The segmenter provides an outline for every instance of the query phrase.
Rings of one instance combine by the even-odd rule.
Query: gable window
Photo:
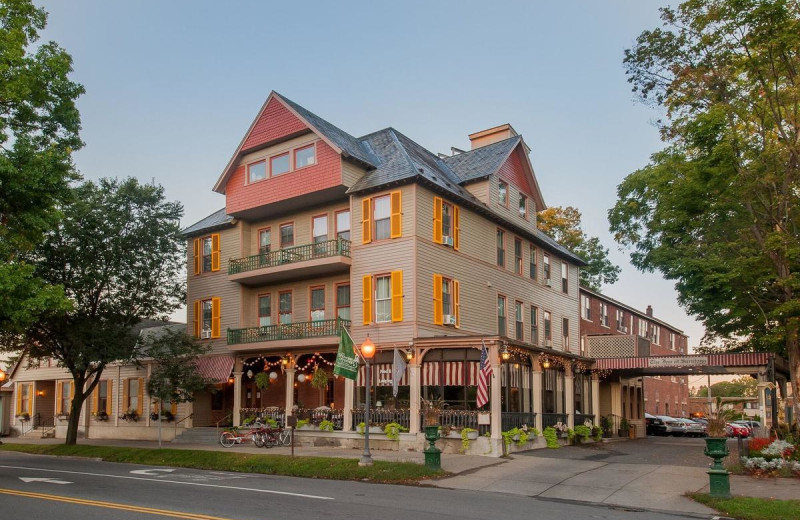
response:
[[[497,265],[504,268],[505,262],[505,248],[504,231],[497,229],[496,235],[497,249]]]
[[[259,253],[266,253],[270,252],[271,248],[271,228],[267,228],[259,231]]]
[[[288,324],[292,322],[292,292],[290,291],[279,292],[279,322],[282,324]]]
[[[268,294],[264,295],[259,295],[259,327],[272,326],[271,315],[271,295]]]
[[[266,163],[265,159],[257,162],[247,165],[249,183],[253,183],[267,178]]]
[[[337,285],[336,290],[336,301],[337,317],[346,320],[351,320],[350,307],[350,284],[343,284],[341,285]]]
[[[281,175],[287,173],[289,170],[289,152],[287,152],[282,154],[274,156],[270,158],[270,168],[271,176]]]
[[[283,248],[290,247],[294,245],[294,228],[293,223],[288,223],[280,225],[280,247]]]
[[[550,262],[550,258],[548,254],[543,254],[543,268],[545,281],[548,282],[550,281],[551,277]]]
[[[550,343],[552,339],[552,323],[551,314],[548,310],[543,312],[544,330],[544,337],[546,346],[550,346]]]
[[[373,209],[374,231],[375,240],[381,240],[390,238],[390,229],[391,209],[390,198],[389,194],[384,196],[373,198]]]
[[[532,305],[530,308],[530,336],[529,340],[531,344],[536,345],[538,344],[538,307]]]
[[[313,218],[312,224],[313,242],[316,243],[327,241],[328,237],[328,219],[327,215],[322,215]]]
[[[521,275],[522,275],[523,266],[522,247],[522,240],[518,238],[515,238],[514,246],[515,264],[515,273]]]
[[[499,202],[503,207],[508,207],[508,184],[502,181],[499,181]]]
[[[570,351],[569,319],[568,318],[562,318],[562,337],[563,347],[565,351]]]
[[[608,328],[609,324],[608,307],[606,303],[602,302],[601,301],[600,310],[600,324]]]
[[[325,292],[324,287],[311,288],[311,321],[320,321],[325,319]]]
[[[537,248],[532,245],[529,248],[529,252],[530,256],[529,261],[529,275],[531,279],[536,280],[537,276]]]
[[[515,338],[523,342],[524,338],[524,331],[523,308],[523,303],[519,301],[515,301]]]
[[[376,289],[375,290],[376,314],[376,322],[387,322],[391,321],[391,277],[388,275],[382,275],[375,278]]]
[[[315,164],[315,146],[316,145],[312,144],[307,146],[295,149],[294,153],[294,157],[295,169],[297,169]]]
[[[527,198],[524,194],[520,193],[519,195],[519,199],[518,203],[520,216],[526,219],[528,218],[528,207]]]
[[[498,336],[504,336],[507,334],[506,329],[506,298],[503,296],[498,296],[497,301],[497,309],[498,331]]]
[[[563,262],[561,264],[562,293],[568,293],[568,286],[569,288],[568,277],[569,267],[567,263]]]
[[[581,300],[582,318],[586,320],[590,321],[592,320],[591,305],[591,299],[586,295],[581,295]]]
[[[347,210],[336,212],[336,230],[337,238],[345,239],[346,240],[350,240],[350,231],[351,227],[350,220],[350,212],[351,211]]]

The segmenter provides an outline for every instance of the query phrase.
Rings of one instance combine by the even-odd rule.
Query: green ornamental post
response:
[[[722,464],[722,460],[729,454],[726,438],[712,438],[710,437],[705,439],[706,443],[706,447],[704,450],[705,455],[711,457],[714,461],[708,470],[709,480],[710,496],[718,498],[731,498],[729,473]]]
[[[439,438],[438,429],[438,425],[431,425],[429,426],[425,426],[425,437],[429,444],[424,450],[425,464],[426,467],[437,470],[441,469],[441,450],[435,446],[435,441]]]

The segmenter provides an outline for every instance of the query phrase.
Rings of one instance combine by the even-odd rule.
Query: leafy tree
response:
[[[194,401],[194,393],[204,388],[209,382],[197,372],[197,363],[198,357],[208,352],[211,348],[200,343],[194,338],[186,334],[184,330],[172,330],[166,328],[153,329],[156,334],[149,335],[142,345],[142,355],[152,359],[153,367],[147,385],[148,394],[163,403],[177,402],[176,403]],[[159,448],[161,445],[161,430],[159,424]]]
[[[56,225],[60,217],[59,207],[70,195],[70,182],[78,178],[71,160],[72,152],[83,145],[79,137],[80,117],[74,101],[85,91],[82,86],[69,80],[68,76],[72,69],[72,58],[54,42],[38,43],[39,33],[46,25],[47,12],[34,6],[30,0],[1,0],[0,5],[0,191],[0,293],[0,332],[19,333],[39,315],[48,310],[64,310],[70,306],[59,286],[48,284],[34,275],[34,266],[21,257],[42,241],[45,233]]]
[[[675,282],[681,304],[705,323],[707,347],[714,343],[727,350],[773,351],[788,356],[794,395],[800,395],[800,352],[798,345],[800,310],[798,270],[800,259],[800,63],[800,4],[785,0],[688,0],[675,9],[662,8],[663,27],[643,32],[624,58],[629,81],[643,100],[665,111],[660,130],[668,147],[652,156],[650,164],[628,176],[618,188],[618,201],[610,213],[611,229],[618,241],[633,248],[632,261],[640,270],[658,270]]]
[[[181,304],[184,298],[184,284],[181,275],[184,268],[184,243],[178,226],[183,207],[178,203],[164,201],[163,188],[139,183],[133,178],[122,182],[105,179],[98,183],[86,182],[75,188],[73,197],[62,209],[64,218],[55,230],[48,233],[45,242],[35,249],[30,259],[36,266],[36,275],[49,284],[61,286],[72,304],[71,309],[53,311],[42,316],[22,335],[4,336],[3,346],[9,350],[25,348],[31,358],[53,358],[72,375],[75,390],[70,412],[66,444],[76,444],[80,408],[96,386],[107,364],[118,361],[131,362],[141,357],[134,328],[143,318],[162,319]]]
[[[540,211],[537,216],[537,227],[565,247],[583,258],[589,264],[580,269],[580,285],[598,291],[603,284],[612,284],[617,281],[620,269],[608,259],[608,249],[604,248],[597,237],[590,237],[581,229],[581,214],[576,208],[570,206],[566,207],[553,207]]]
[[[730,381],[722,381],[711,385],[711,395],[714,397],[756,397],[758,380],[748,376],[742,376]],[[705,386],[701,386],[694,396],[698,397],[708,397],[708,388]]]

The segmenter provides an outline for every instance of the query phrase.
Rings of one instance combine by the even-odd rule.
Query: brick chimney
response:
[[[649,317],[653,317],[653,309],[651,305],[648,305],[646,309],[646,315]]]
[[[510,124],[505,124],[474,133],[469,135],[472,150],[498,142],[518,135],[517,133]]]

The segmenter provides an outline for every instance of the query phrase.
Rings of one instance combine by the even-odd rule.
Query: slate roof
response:
[[[192,225],[184,229],[182,232],[187,237],[203,232],[224,227],[232,223],[233,217],[226,215],[226,208],[222,208]]]
[[[375,157],[366,149],[362,147],[361,143],[353,136],[299,105],[277,92],[273,93],[286,103],[312,126],[342,150],[345,155],[354,158],[370,167],[375,167],[377,162]]]
[[[468,182],[486,177],[494,173],[500,168],[511,152],[521,141],[521,136],[515,136],[510,138],[472,150],[443,158],[444,163],[459,176],[462,182]]]

